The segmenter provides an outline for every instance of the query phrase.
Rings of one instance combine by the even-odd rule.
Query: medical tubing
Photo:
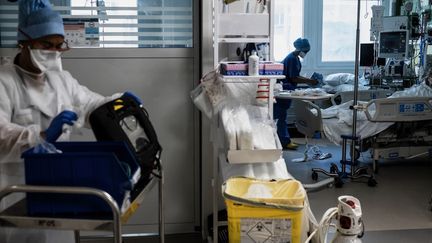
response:
[[[308,243],[317,233],[316,239],[318,243],[327,243],[327,238],[328,228],[335,225],[329,223],[338,212],[338,208],[336,207],[332,207],[334,208],[329,208],[324,214],[321,219],[320,222],[317,227],[306,240],[305,243]]]
[[[316,228],[309,236],[305,241],[305,243],[311,242],[310,241],[315,234],[316,234],[317,230]]]

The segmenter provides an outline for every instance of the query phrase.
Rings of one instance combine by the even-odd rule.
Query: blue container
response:
[[[26,185],[31,185],[54,186],[66,186],[89,187],[96,188],[107,192],[114,198],[120,209],[125,196],[125,192],[132,189],[131,177],[139,167],[134,155],[124,142],[60,142],[53,145],[63,153],[53,154],[35,154],[31,148],[22,154],[25,164]],[[29,215],[65,215],[88,214],[105,214],[111,211],[110,207],[101,199],[94,196],[86,195],[52,194],[27,193],[27,208]]]
[[[283,75],[283,70],[264,70],[264,74],[262,75]]]

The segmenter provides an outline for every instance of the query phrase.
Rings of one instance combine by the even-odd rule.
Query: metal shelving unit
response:
[[[227,225],[227,222],[219,221],[217,217],[219,209],[218,206],[218,199],[221,195],[219,185],[219,165],[222,152],[227,161],[223,161],[233,164],[252,163],[265,163],[277,160],[281,155],[283,149],[281,148],[262,150],[226,150],[226,148],[222,148],[220,138],[216,138],[213,142],[213,175],[212,183],[213,191],[212,195],[213,213],[213,242],[218,243],[218,227]],[[272,120],[273,100],[273,86],[276,79],[283,78],[285,77],[282,75],[262,75],[258,76],[222,76],[222,80],[227,84],[246,83],[259,83],[261,79],[271,79],[268,105],[269,116]],[[211,126],[212,134],[224,134],[223,128],[219,122],[220,121],[213,121]],[[280,144],[276,134],[274,134],[277,144]]]
[[[225,61],[229,58],[221,55],[221,49],[226,48],[230,45],[246,43],[269,43],[270,45],[270,60],[272,59],[273,47],[270,43],[273,30],[272,21],[270,17],[272,13],[271,6],[268,6],[268,13],[242,13],[228,12],[222,13],[222,0],[212,0],[213,8],[214,37],[213,41],[214,53],[214,67],[218,66],[219,62]],[[276,156],[281,153],[281,149],[267,150],[228,150],[221,148],[217,137],[213,144],[213,175],[212,184],[213,190],[212,194],[213,218],[213,240],[209,237],[208,241],[218,243],[218,226],[227,226],[227,222],[218,221],[218,199],[221,195],[219,185],[219,164],[220,154],[223,153],[225,158],[231,163],[244,163],[248,160],[252,161],[256,163],[263,162],[268,162]],[[222,75],[221,77],[224,82],[228,84],[243,83],[259,83],[261,79],[269,79],[270,86],[269,90],[268,111],[270,119],[272,119],[273,107],[273,86],[276,80],[284,78],[284,75],[235,76],[228,76]],[[216,118],[211,124],[212,134],[219,134],[223,133],[222,128]],[[250,6],[251,10],[254,7]]]

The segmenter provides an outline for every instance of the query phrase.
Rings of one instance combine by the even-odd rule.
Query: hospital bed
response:
[[[402,97],[398,98],[387,98],[373,99],[357,108],[360,115],[356,118],[361,119],[362,115],[367,119],[357,120],[357,135],[359,138],[359,150],[355,153],[357,158],[361,152],[371,149],[373,160],[373,166],[374,172],[377,172],[379,159],[407,159],[419,156],[427,155],[432,156],[432,122],[427,121],[432,119],[432,97]],[[295,110],[297,115],[296,124],[298,131],[311,138],[316,132],[320,132],[336,144],[341,144],[341,135],[352,135],[352,128],[348,124],[341,122],[339,118],[332,118],[324,119],[322,110],[311,101],[296,101]],[[345,112],[352,112],[352,109]]]

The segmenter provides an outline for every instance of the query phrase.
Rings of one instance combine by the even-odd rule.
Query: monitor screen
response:
[[[374,64],[374,43],[361,43],[360,46],[360,63],[359,63],[361,67],[372,67]],[[384,66],[386,61],[385,58],[378,58],[377,61],[377,66]]]
[[[386,31],[380,32],[379,41],[379,54],[378,52],[379,57],[388,58],[401,58],[399,59],[405,58],[408,50],[408,30],[400,30],[398,31]]]

